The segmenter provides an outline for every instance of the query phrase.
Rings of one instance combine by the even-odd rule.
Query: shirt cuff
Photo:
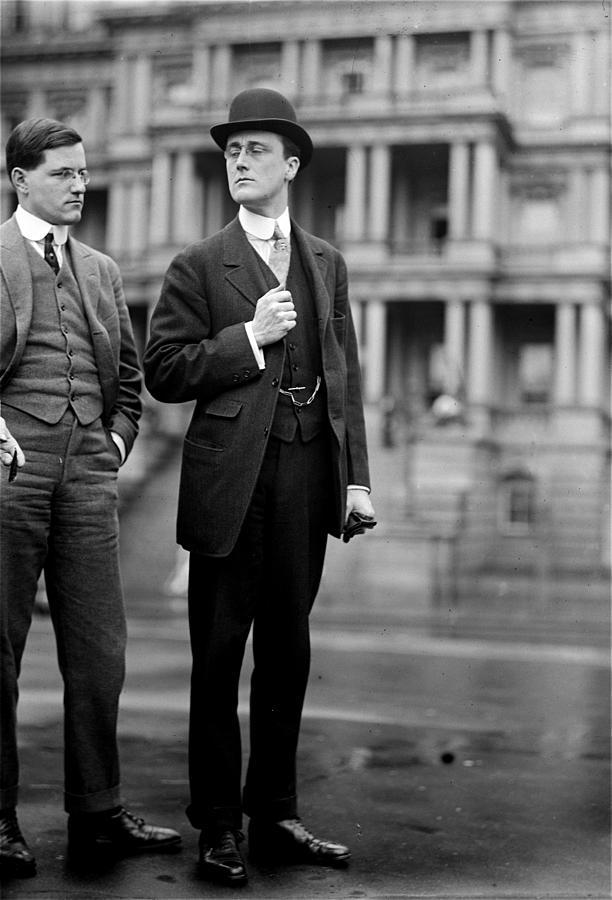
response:
[[[253,326],[252,322],[245,322],[245,328],[248,338],[259,368],[261,370],[265,369],[265,357],[262,349],[258,345],[255,339],[253,331]]]
[[[110,431],[111,437],[118,449],[120,454],[120,463],[123,464],[126,458],[127,453],[126,450],[126,446],[124,440],[120,435],[115,432]]]
[[[366,486],[353,484],[349,484],[348,486],[347,484],[347,490],[361,490],[366,491],[369,495],[371,492],[370,488]]]

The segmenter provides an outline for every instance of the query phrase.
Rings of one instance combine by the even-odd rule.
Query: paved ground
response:
[[[610,897],[609,802],[609,656],[604,636],[598,646],[585,646],[580,640],[518,641],[514,635],[445,636],[419,608],[418,585],[403,618],[386,612],[389,566],[384,537],[360,546],[379,562],[376,591],[369,582],[365,596],[351,580],[352,613],[342,583],[351,577],[338,554],[348,549],[334,541],[321,600],[313,616],[313,663],[299,758],[303,818],[316,832],[348,842],[354,858],[346,872],[300,867],[270,871],[249,865],[250,885],[238,892],[213,887],[197,878],[197,834],[187,825],[186,736],[189,664],[184,597],[168,595],[178,584],[173,536],[177,471],[175,462],[157,471],[146,487],[133,490],[123,516],[124,573],[130,625],[128,674],[120,724],[124,790],[130,807],[154,821],[178,828],[185,838],[181,854],[122,861],[110,870],[77,874],[66,868],[61,789],[61,694],[48,618],[36,618],[24,664],[21,701],[23,791],[21,822],[40,864],[38,878],[1,885],[5,900],[119,898],[296,898],[324,900],[351,898],[492,898],[571,900]],[[247,665],[240,698],[244,724],[248,696]]]

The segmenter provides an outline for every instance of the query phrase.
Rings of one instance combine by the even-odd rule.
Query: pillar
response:
[[[589,224],[589,238],[596,243],[607,245],[610,240],[610,190],[611,182],[609,169],[603,165],[591,171],[589,181],[590,193]]]
[[[110,178],[107,223],[107,231],[105,243],[110,255],[121,257],[125,252],[127,237],[126,224],[127,220],[126,185],[115,176]]]
[[[453,299],[447,301],[445,305],[445,328],[444,333],[445,355],[447,367],[447,383],[444,388],[456,397],[461,391],[464,384],[465,362],[465,305],[461,299]]]
[[[589,60],[592,50],[592,46],[587,33],[577,33],[572,36],[572,46],[571,51],[572,69],[569,83],[571,92],[571,110],[573,114],[578,116],[588,114],[591,110],[590,96],[591,92],[589,73]]]
[[[231,91],[231,49],[228,45],[214,46],[212,64],[211,95],[213,103],[223,105],[228,98],[228,96]]]
[[[345,218],[345,235],[348,239],[359,240],[364,238],[363,230],[366,222],[366,165],[367,159],[365,146],[353,144],[347,150]]]
[[[497,199],[497,155],[495,146],[490,142],[480,142],[475,146],[473,197],[473,214],[472,218],[474,237],[481,240],[492,240],[494,236],[494,212]]]
[[[569,406],[575,403],[576,367],[576,307],[570,302],[557,304],[555,322],[555,362],[554,385],[554,402],[556,406]]]
[[[302,83],[304,96],[310,99],[317,98],[321,92],[320,87],[321,53],[321,45],[319,40],[313,39],[304,42],[303,46],[302,69]]]
[[[469,333],[469,346],[468,357],[469,361],[468,380],[468,400],[470,404],[490,406],[491,400],[491,373],[493,330],[492,325],[492,306],[485,300],[472,301],[470,312]]]
[[[415,46],[414,37],[410,35],[401,34],[396,37],[396,48],[393,87],[396,95],[400,97],[409,94],[414,87],[415,75]]]
[[[131,185],[130,208],[130,214],[129,218],[130,226],[130,241],[129,239],[130,250],[133,256],[137,257],[146,249],[148,241],[148,235],[146,232],[145,225],[148,215],[148,186],[144,180],[135,180]]]
[[[284,41],[281,50],[281,61],[282,83],[285,87],[284,92],[289,98],[296,98],[299,94],[299,89],[300,77],[299,73],[300,53],[300,46],[297,40]]]
[[[587,240],[590,224],[590,217],[588,209],[589,196],[586,171],[581,165],[571,170],[570,179],[570,192],[571,212],[568,217],[569,223],[569,241],[576,243],[582,243]]]
[[[89,89],[88,106],[89,140],[94,146],[105,142],[107,125],[109,121],[109,111],[106,104],[106,95],[104,89],[99,86],[94,86]]]
[[[389,212],[391,180],[391,150],[389,146],[384,144],[377,144],[371,149],[370,166],[370,209],[369,213],[370,237],[373,241],[382,242],[388,240],[389,226]]]
[[[508,31],[504,29],[498,29],[493,32],[492,59],[492,65],[491,78],[493,90],[497,97],[505,97],[508,93],[510,81],[512,54],[512,45],[510,35]]]
[[[131,130],[131,92],[129,88],[131,76],[131,71],[130,60],[126,57],[120,57],[117,62],[115,68],[116,73],[115,84],[115,89],[113,93],[114,103],[114,107],[110,120],[113,124],[113,132],[118,133],[122,133]]]
[[[196,207],[199,203],[198,193],[196,189],[193,154],[189,151],[184,151],[177,154],[174,178],[172,184],[172,224],[171,233],[173,242],[180,244],[185,244],[194,240],[200,236],[196,223]]]
[[[193,62],[193,76],[192,76],[194,91],[194,95],[201,104],[208,105],[211,99],[211,81],[212,77],[211,68],[211,48],[207,45],[202,45],[198,44],[194,49]]]
[[[150,59],[145,56],[139,56],[134,62],[132,68],[132,91],[133,97],[132,108],[130,112],[132,123],[132,133],[143,133],[147,128],[150,116],[151,108],[152,68]]]
[[[604,340],[606,331],[602,308],[597,303],[587,303],[582,306],[580,312],[580,338],[579,361],[580,365],[579,390],[579,401],[582,406],[589,407],[600,407],[602,403]]]
[[[460,240],[464,239],[468,236],[469,208],[469,145],[465,142],[455,142],[450,145],[449,164],[449,230],[451,239]]]
[[[375,403],[379,401],[384,394],[385,382],[386,317],[386,304],[380,300],[370,300],[366,303],[365,312],[366,319],[365,372],[364,384],[366,402]]]
[[[484,87],[488,82],[488,32],[483,30],[471,31],[470,40],[470,59],[472,78],[472,84]]]
[[[166,151],[158,151],[154,157],[152,164],[151,187],[150,243],[153,246],[166,244],[170,236],[171,181],[172,173],[172,161],[171,154]]]
[[[386,96],[390,92],[392,77],[392,57],[393,45],[391,36],[386,34],[375,37],[374,51],[373,92],[378,95]]]

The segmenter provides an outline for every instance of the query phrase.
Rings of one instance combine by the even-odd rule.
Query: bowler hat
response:
[[[228,122],[213,126],[210,130],[211,135],[220,148],[224,150],[229,136],[239,131],[252,130],[270,131],[287,137],[301,149],[301,169],[308,164],[312,156],[313,146],[310,136],[298,123],[295,111],[290,102],[280,93],[266,88],[254,88],[242,91],[232,101],[229,112]]]

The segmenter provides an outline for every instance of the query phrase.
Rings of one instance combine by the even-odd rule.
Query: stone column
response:
[[[590,172],[590,200],[589,221],[590,231],[589,236],[592,241],[602,244],[608,244],[610,240],[610,189],[611,183],[609,169],[602,165]]]
[[[231,49],[229,45],[214,46],[213,53],[212,78],[211,91],[212,100],[214,104],[223,105],[228,99],[231,92]]]
[[[449,230],[451,239],[462,240],[466,238],[468,234],[469,214],[469,145],[465,142],[455,142],[450,145],[449,165]]]
[[[190,151],[184,151],[177,154],[174,177],[172,184],[172,224],[171,233],[173,242],[180,244],[186,244],[201,236],[196,233],[196,224],[195,207],[198,201],[198,195],[196,189],[193,156]]]
[[[499,29],[493,32],[492,63],[492,67],[491,78],[493,91],[499,97],[505,97],[508,93],[508,89],[510,82],[510,78],[512,58],[512,45],[510,35],[508,31],[504,29]]]
[[[130,204],[131,210],[129,219],[130,223],[130,250],[133,256],[138,256],[146,249],[148,240],[148,212],[149,208],[148,187],[144,180],[136,180],[132,183],[131,190]]]
[[[131,63],[128,58],[122,57],[117,60],[115,68],[115,89],[113,93],[114,105],[110,119],[113,132],[118,134],[131,131],[131,117],[132,93],[130,89],[131,77]]]
[[[320,81],[321,59],[321,45],[318,39],[307,40],[303,45],[302,66],[302,77],[303,93],[305,97],[312,100],[317,98],[321,94]]]
[[[128,216],[126,184],[115,177],[111,177],[109,188],[109,194],[106,239],[105,243],[111,256],[122,257],[125,253],[128,236],[126,226]]]
[[[150,244],[154,246],[163,245],[169,241],[170,233],[171,188],[172,166],[172,158],[170,153],[166,151],[158,151],[152,161],[151,195]]]
[[[465,320],[465,305],[461,299],[451,299],[445,303],[445,324],[444,335],[445,355],[447,366],[447,379],[446,390],[456,397],[461,391],[465,378],[465,341],[466,337]]]
[[[282,82],[284,86],[284,93],[290,98],[294,98],[299,95],[300,87],[300,74],[299,70],[300,60],[300,44],[296,39],[283,42],[281,50],[281,62]]]
[[[396,47],[395,64],[393,84],[396,95],[400,97],[408,94],[414,89],[415,73],[415,47],[414,36],[402,34],[396,37]]]
[[[370,209],[369,213],[370,237],[373,241],[380,242],[387,241],[389,234],[389,215],[391,180],[391,151],[389,146],[384,144],[377,144],[372,147],[370,161]]]
[[[366,403],[377,403],[383,395],[385,383],[386,329],[386,305],[384,301],[376,300],[368,300],[365,307],[366,324],[365,367],[364,391]]]
[[[89,93],[88,119],[89,127],[89,140],[95,145],[102,143],[106,140],[106,131],[109,120],[109,111],[106,104],[106,94],[103,88],[97,86],[90,88]]]
[[[482,142],[476,143],[474,162],[473,213],[472,217],[474,238],[489,241],[494,238],[494,213],[497,200],[497,183],[498,165],[496,149],[492,142]]]
[[[580,375],[578,383],[579,387],[579,401],[582,406],[589,407],[602,407],[605,322],[602,309],[597,303],[586,303],[580,309],[580,346],[579,353]]]
[[[193,62],[193,74],[192,78],[194,90],[194,94],[198,101],[207,106],[211,99],[211,83],[212,79],[211,62],[211,48],[207,45],[198,44],[194,49]]]
[[[373,89],[374,93],[378,95],[385,96],[389,93],[392,77],[392,54],[393,48],[392,39],[388,34],[380,35],[375,38],[374,54]]]
[[[554,384],[554,402],[556,406],[570,406],[575,403],[576,369],[576,308],[570,301],[556,305],[555,332],[555,361]]]
[[[493,321],[492,308],[489,302],[485,300],[476,300],[471,303],[469,326],[469,347],[468,354],[469,364],[467,389],[469,403],[475,405],[489,406],[491,402],[491,372],[493,333]]]
[[[570,197],[572,209],[569,219],[569,238],[571,242],[582,243],[588,240],[588,234],[590,226],[590,217],[588,209],[589,196],[586,170],[579,165],[570,172]]]
[[[133,101],[131,113],[132,125],[132,131],[139,134],[145,131],[148,125],[151,112],[152,72],[151,60],[145,56],[140,56],[133,62],[132,75],[133,81],[132,85]]]
[[[223,213],[223,192],[225,188],[224,181],[220,178],[208,178],[205,183],[204,225],[205,229],[204,233],[208,236],[214,234],[224,225],[222,211]]]
[[[392,246],[397,250],[401,250],[409,241],[410,210],[411,204],[410,190],[411,186],[408,174],[403,168],[398,168],[393,184],[392,215],[392,223],[391,230]]]
[[[488,32],[483,30],[471,31],[470,40],[470,60],[472,79],[472,84],[483,87],[488,84]]]
[[[362,145],[351,145],[347,150],[346,183],[345,218],[345,237],[350,240],[359,240],[364,238],[363,232],[366,222],[366,148]]]
[[[570,82],[570,90],[571,110],[574,115],[584,115],[590,113],[592,109],[590,80],[589,75],[589,60],[593,49],[587,33],[577,33],[572,36],[571,58],[572,62],[572,68]]]

